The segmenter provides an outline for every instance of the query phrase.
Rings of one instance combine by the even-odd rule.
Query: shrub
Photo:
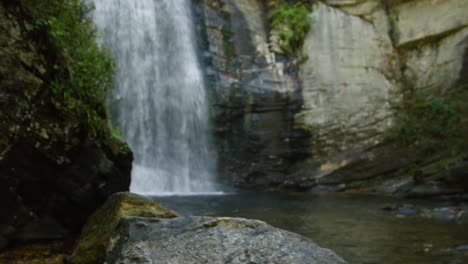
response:
[[[278,31],[281,43],[280,46],[284,53],[290,55],[300,56],[300,50],[303,45],[306,36],[310,28],[311,22],[308,15],[311,10],[311,5],[302,2],[292,3],[284,2],[279,4],[269,12],[269,18],[272,30]]]
[[[408,93],[400,110],[399,122],[390,133],[389,138],[399,141],[409,146],[417,146],[424,152],[428,154],[437,151],[450,149],[456,152],[463,151],[463,130],[462,117],[463,113],[459,103],[460,98],[466,98],[468,93],[464,90],[445,98],[437,97],[429,99],[424,98],[423,96],[415,93]]]

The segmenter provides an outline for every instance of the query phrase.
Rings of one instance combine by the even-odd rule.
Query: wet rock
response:
[[[416,208],[412,207],[400,207],[402,208],[398,208],[398,212],[403,215],[412,215],[417,213],[419,211]]]
[[[455,249],[458,251],[468,251],[468,245],[462,245],[460,246],[459,246]]]
[[[468,223],[467,221],[467,212],[468,208],[464,205],[460,205],[458,206],[439,207],[435,208],[418,208],[419,215],[425,218],[433,219],[441,221],[449,221],[454,222],[458,224],[464,224]]]
[[[317,263],[344,263],[346,262],[330,250],[321,248],[309,239],[296,234],[272,227],[261,221],[235,218],[189,217],[170,219],[154,219],[131,217],[125,217],[120,223],[111,239],[112,242],[105,263],[215,263],[276,263],[281,264],[306,263],[310,264]]]
[[[300,106],[299,88],[298,81],[294,73],[295,65],[292,58],[280,59],[270,47],[267,16],[263,1],[255,0],[205,0],[197,1],[196,10],[198,10],[200,34],[205,51],[205,63],[208,69],[207,79],[212,97],[212,108],[216,132],[216,145],[218,146],[220,175],[224,176],[227,184],[241,186],[247,188],[267,188],[280,185],[285,169],[288,165],[291,142],[284,140],[290,137],[293,130],[293,114]]]
[[[161,218],[173,218],[177,216],[175,213],[162,207],[156,202],[148,198],[138,195],[130,193],[118,193],[111,196],[102,207],[97,210],[89,219],[83,230],[78,243],[72,254],[71,259],[71,264],[88,264],[101,263],[104,261],[106,249],[109,245],[109,241],[112,232],[122,218],[126,216],[135,216]]]
[[[432,215],[433,218],[439,220],[447,221],[451,221],[455,219],[457,214],[455,209],[453,208],[444,207],[440,208],[437,208],[433,210]]]
[[[467,225],[468,223],[468,212],[465,210],[468,210],[468,208],[466,208],[466,209],[460,212],[457,216],[457,223]]]

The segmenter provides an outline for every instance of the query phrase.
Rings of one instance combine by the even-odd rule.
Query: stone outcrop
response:
[[[111,239],[111,243],[105,263],[221,263],[305,263],[311,264],[342,263],[347,263],[330,250],[321,248],[309,239],[296,234],[272,227],[261,221],[236,218],[186,217],[171,219],[158,219],[131,217],[127,217],[122,220]]]
[[[73,117],[65,116],[54,108],[50,102],[50,89],[46,86],[50,80],[49,65],[43,52],[29,36],[28,31],[32,26],[16,1],[3,1],[0,5],[0,206],[0,249],[12,241],[55,239],[60,238],[69,233],[78,232],[88,216],[112,193],[127,190],[129,186],[132,157],[132,153],[125,144],[116,139],[105,142],[93,141],[86,137],[86,129]]]
[[[71,264],[86,264],[103,263],[106,255],[106,251],[108,247],[112,232],[122,218],[128,216],[162,218],[172,218],[177,217],[176,213],[162,207],[156,202],[148,198],[138,195],[130,193],[118,193],[113,195],[106,201],[104,205],[100,208],[88,219],[87,223],[83,229],[79,242],[75,248],[71,257]]]

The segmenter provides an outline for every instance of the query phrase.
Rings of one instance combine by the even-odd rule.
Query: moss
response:
[[[102,207],[95,212],[89,219],[87,224],[83,229],[80,239],[71,257],[71,263],[78,264],[86,264],[103,263],[113,229],[116,227],[121,219],[126,216],[150,217],[159,218],[173,218],[179,216],[171,211],[162,207],[156,202],[148,198],[134,194],[128,193],[117,193],[110,197]]]
[[[235,51],[232,42],[233,33],[229,27],[226,26],[222,28],[223,42],[224,54],[227,58],[231,58],[235,56]]]
[[[311,135],[317,132],[318,130],[318,128],[311,125],[303,125],[302,128],[303,131],[310,135]]]

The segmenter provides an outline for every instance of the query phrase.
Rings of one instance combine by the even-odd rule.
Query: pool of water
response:
[[[468,244],[468,226],[449,221],[429,219],[416,214],[412,215],[402,215],[397,212],[381,210],[389,203],[410,203],[418,207],[439,206],[437,204],[420,201],[398,200],[394,198],[339,194],[327,195],[304,194],[264,193],[238,193],[229,195],[174,197],[153,197],[163,205],[185,215],[223,216],[240,217],[263,220],[274,226],[298,233],[313,239],[320,246],[332,249],[350,263],[362,264],[379,263],[397,264],[406,263],[448,263],[453,264],[468,263],[468,252],[456,248]]]

